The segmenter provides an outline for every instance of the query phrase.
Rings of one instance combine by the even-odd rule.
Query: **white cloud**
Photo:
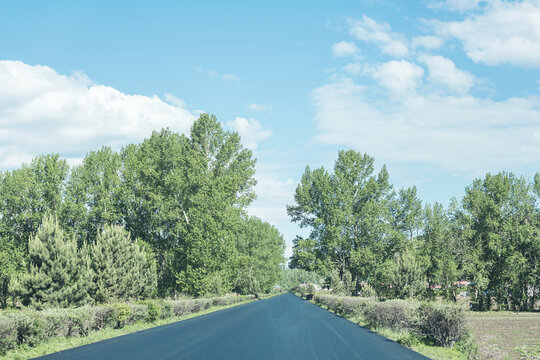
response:
[[[482,13],[468,16],[465,20],[451,22],[433,21],[435,29],[440,35],[460,40],[468,57],[474,61],[490,65],[496,65],[504,63],[520,66],[540,68],[540,2],[533,0],[528,1],[511,2],[501,1],[492,1],[484,8]]]
[[[475,77],[468,72],[456,68],[455,64],[451,60],[441,56],[429,56],[425,55],[420,57],[420,60],[424,62],[428,66],[429,72],[428,80],[435,85],[439,85],[458,93],[466,93],[475,84]]]
[[[133,142],[137,142],[150,135],[152,131],[167,127],[174,131],[188,132],[196,116],[186,109],[182,101],[171,95],[166,95],[167,104],[156,96],[129,95],[107,86],[92,83],[85,74],[79,73],[69,76],[59,74],[48,66],[31,66],[19,61],[0,61],[0,168],[14,168],[40,154],[56,152],[69,159],[75,161],[89,151],[97,149],[103,145],[120,146]]]
[[[248,120],[247,118],[238,117],[233,121],[227,123],[227,127],[228,126],[238,132],[242,139],[243,144],[249,149],[253,150],[258,147],[258,142],[265,139],[270,137],[272,135],[272,131],[264,130],[261,124],[257,120],[253,119]]]
[[[391,27],[386,23],[379,23],[372,19],[364,15],[361,20],[353,19],[349,19],[350,31],[351,35],[360,40],[377,44],[380,48],[382,52],[397,57],[402,57],[407,55],[409,51],[406,39],[401,35],[392,31]]]
[[[352,56],[357,55],[360,51],[360,50],[356,45],[354,42],[340,41],[342,42],[337,43],[332,46],[332,52],[334,57],[341,57]]]
[[[413,38],[412,41],[412,47],[416,49],[421,47],[429,50],[433,49],[437,49],[441,47],[443,43],[443,40],[439,37],[430,35],[428,36],[418,36]]]
[[[317,138],[320,142],[351,147],[387,161],[428,163],[455,172],[465,171],[472,172],[497,171],[503,169],[511,170],[521,167],[540,168],[540,97],[511,98],[504,101],[496,101],[468,96],[448,96],[412,92],[403,97],[384,97],[375,101],[370,95],[376,90],[371,87],[358,85],[348,78],[316,88],[311,94],[315,108],[318,134]]]
[[[248,110],[259,112],[264,112],[270,110],[270,109],[267,105],[254,103],[252,103],[247,106]]]
[[[422,68],[414,64],[404,60],[393,60],[379,65],[373,73],[373,78],[377,80],[380,86],[381,86],[390,92],[396,94],[402,94],[409,91],[413,91],[420,83],[424,72]]]

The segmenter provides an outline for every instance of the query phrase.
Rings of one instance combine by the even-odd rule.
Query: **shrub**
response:
[[[144,300],[146,301],[142,301],[138,302],[138,304],[145,305],[147,306],[148,312],[148,316],[146,320],[149,322],[153,322],[160,318],[161,316],[162,310],[161,306],[157,302],[150,300]]]
[[[345,315],[360,316],[364,317],[367,308],[372,306],[377,301],[372,298],[364,298],[348,297],[344,297],[341,302],[341,312]]]
[[[131,316],[129,320],[129,324],[146,321],[145,320],[149,317],[148,310],[148,306],[144,305],[137,304],[133,304],[131,305],[130,306],[131,312]]]
[[[113,306],[99,306],[94,308],[94,317],[93,315],[94,320],[93,329],[100,330],[104,329],[108,327],[115,327],[115,312]]]
[[[65,336],[71,336],[78,335],[82,336],[87,335],[89,331],[93,328],[94,318],[94,314],[91,307],[84,306],[80,308],[74,309],[70,309],[67,311],[68,317],[67,328],[68,326],[67,335]]]
[[[455,343],[463,338],[467,335],[468,331],[465,325],[465,315],[463,309],[457,305],[424,303],[419,307],[419,321],[417,329],[422,335],[435,342],[438,346],[452,347]]]
[[[364,316],[370,327],[378,328],[407,329],[412,327],[416,323],[415,318],[416,318],[415,314],[418,308],[418,303],[412,301],[400,300],[392,300],[384,302],[375,302],[366,307]]]
[[[0,315],[0,354],[4,354],[7,351],[16,347],[17,345],[17,323],[16,318],[12,316]]]
[[[122,328],[131,318],[131,309],[128,305],[122,304],[114,304],[113,306],[114,312],[114,316],[116,324],[115,323],[115,328]]]

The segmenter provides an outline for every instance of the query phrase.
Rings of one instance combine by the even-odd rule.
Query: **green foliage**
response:
[[[308,271],[301,269],[290,269],[286,268],[280,270],[280,275],[279,284],[282,289],[286,290],[291,288],[300,284],[309,283],[317,284],[322,285],[320,281],[323,280],[321,276],[314,272]]]
[[[124,304],[114,304],[113,307],[114,311],[114,315],[116,322],[116,328],[120,328],[124,326],[129,319],[131,315],[131,309],[128,305]]]
[[[150,297],[155,292],[157,278],[154,261],[148,259],[145,253],[136,242],[132,242],[128,233],[121,227],[105,225],[104,230],[100,232],[90,249],[92,274],[94,274],[92,294],[95,301],[100,303],[124,300],[133,300]]]
[[[446,210],[439,204],[425,206],[424,211],[415,187],[394,191],[384,165],[378,175],[374,174],[373,158],[354,151],[340,151],[332,173],[322,168],[312,170],[307,167],[296,190],[295,204],[286,208],[293,222],[312,230],[308,238],[297,237],[293,242],[292,267],[328,274],[329,286],[338,294],[361,293],[367,284],[379,298],[412,298],[441,296],[446,299],[456,301],[460,291],[468,291],[472,296],[476,309],[489,309],[494,302],[501,309],[532,310],[540,297],[540,184],[540,173],[535,175],[534,183],[509,173],[487,174],[485,179],[477,179],[466,190],[466,194],[461,203],[454,199]],[[469,288],[460,290],[460,280],[472,281]]]
[[[152,322],[154,322],[160,318],[162,313],[162,309],[161,305],[157,302],[152,300],[144,300],[146,301],[142,301],[138,302],[138,304],[145,305],[147,306],[148,312],[148,316],[147,321]]]
[[[16,276],[18,272],[22,270],[23,266],[23,252],[21,249],[17,248],[14,242],[7,240],[9,239],[0,238],[0,308],[6,308],[8,300],[11,294],[9,290],[12,281]]]
[[[378,293],[388,281],[388,265],[384,265],[385,261],[392,258],[394,253],[402,249],[407,234],[414,234],[418,226],[418,202],[415,189],[403,191],[399,200],[388,180],[388,172],[384,166],[376,176],[374,172],[374,159],[368,155],[353,151],[340,151],[334,166],[334,172],[330,173],[323,168],[312,170],[307,167],[296,190],[295,197],[296,204],[287,207],[289,216],[302,227],[310,227],[311,233],[309,239],[296,238],[291,261],[292,266],[327,274],[334,270],[338,271],[340,282],[350,282],[355,292],[360,290],[360,282],[368,282]]]
[[[0,211],[2,215],[0,223],[0,238],[8,239],[13,242],[15,247],[27,251],[28,239],[35,234],[40,226],[44,216],[48,214],[55,214],[61,210],[64,191],[64,186],[69,170],[66,160],[60,159],[58,154],[51,154],[35,157],[30,164],[25,164],[19,169],[4,173],[0,177]]]
[[[271,291],[273,286],[278,282],[280,275],[280,266],[285,260],[283,256],[285,248],[285,243],[283,238],[277,229],[273,226],[255,217],[251,217],[243,220],[237,235],[238,269],[236,281],[235,291],[241,294],[252,294],[267,293]]]
[[[26,277],[24,287],[12,281],[18,265],[29,255],[28,239],[34,237],[44,216],[54,216],[62,227],[70,244],[72,235],[76,241],[85,279],[96,281],[90,293],[97,301],[106,302],[121,298],[134,299],[147,297],[156,292],[162,296],[175,296],[180,292],[196,295],[228,293],[235,288],[242,292],[268,291],[277,281],[285,243],[276,229],[257,219],[248,218],[244,209],[254,200],[255,164],[251,151],[242,147],[238,133],[225,131],[214,116],[203,114],[194,123],[189,137],[165,129],[155,132],[141,143],[126,145],[119,154],[108,147],[88,153],[81,163],[70,171],[66,161],[56,154],[35,157],[32,162],[10,172],[0,172],[0,306],[7,306],[10,285],[24,293],[27,287],[47,286],[42,278],[33,277],[33,286]],[[122,226],[140,246],[122,250],[122,241],[109,238],[103,243],[103,234],[115,226]],[[154,271],[157,275],[157,291],[153,290],[155,281]],[[127,287],[125,281],[132,281],[135,286]]]
[[[465,315],[462,309],[454,305],[443,304],[423,303],[418,310],[419,318],[417,329],[421,334],[431,340],[435,341],[438,346],[451,347],[457,342],[464,338],[468,333],[465,322]]]
[[[15,291],[21,298],[24,305],[39,306],[43,305],[64,307],[83,304],[89,301],[88,291],[90,286],[88,267],[89,257],[83,252],[78,252],[76,241],[72,239],[65,239],[56,219],[52,217],[45,217],[42,225],[35,236],[29,240],[29,255],[28,272],[21,274],[15,286]]]
[[[419,297],[426,289],[426,285],[423,270],[418,262],[417,263],[416,257],[411,251],[405,250],[404,252],[394,254],[394,262],[392,281],[391,280],[392,286],[391,290],[393,294],[393,297],[403,299]]]
[[[65,199],[61,214],[61,218],[64,228],[70,229],[76,234],[80,244],[84,242],[90,243],[95,240],[99,232],[103,231],[106,225],[121,224],[123,216],[123,199],[125,195],[125,188],[122,183],[121,173],[122,167],[122,160],[120,155],[108,147],[104,147],[98,151],[88,153],[81,164],[73,168],[66,186]]]
[[[477,179],[466,190],[466,194],[463,200],[463,206],[467,213],[471,234],[468,239],[468,245],[471,250],[465,270],[474,282],[473,296],[479,309],[490,309],[493,300],[502,308],[521,310],[532,310],[540,292],[540,222],[538,197],[533,190],[533,186],[523,179],[507,173],[500,173],[496,175],[487,174],[484,180]]]

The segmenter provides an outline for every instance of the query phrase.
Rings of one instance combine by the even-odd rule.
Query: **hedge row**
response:
[[[180,300],[147,300],[132,304],[118,304],[95,306],[88,306],[77,308],[53,308],[40,311],[30,309],[6,311],[0,312],[0,355],[23,344],[31,347],[55,337],[84,336],[94,331],[98,331],[107,328],[118,328],[138,322],[150,322],[175,316],[180,316],[197,312],[215,306],[229,305],[255,298],[252,296],[227,296],[223,297]]]
[[[463,338],[469,333],[465,323],[465,314],[462,308],[458,305],[427,302],[421,302],[414,300],[391,300],[383,302],[379,302],[372,298],[343,297],[317,294],[314,298],[315,302],[341,315],[348,317],[354,316],[362,318],[370,328],[388,328],[396,330],[408,330],[425,337],[434,342],[439,346],[450,347]]]

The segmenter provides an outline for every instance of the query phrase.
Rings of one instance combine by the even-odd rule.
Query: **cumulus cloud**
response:
[[[272,131],[264,130],[261,124],[257,120],[253,119],[248,120],[247,118],[237,117],[234,121],[228,122],[227,125],[235,131],[238,132],[242,139],[243,145],[249,149],[253,150],[257,148],[260,141],[268,138],[272,135]]]
[[[375,89],[357,84],[352,79],[344,79],[313,89],[312,98],[316,110],[317,140],[324,143],[348,146],[381,158],[385,161],[412,162],[421,162],[438,166],[453,172],[473,172],[496,171],[502,169],[514,169],[522,166],[534,168],[540,168],[540,97],[534,96],[497,101],[473,97],[469,95],[454,96],[417,92],[411,92],[401,97],[388,96],[377,100],[369,96]]]
[[[364,15],[361,19],[350,19],[349,22],[351,35],[362,41],[375,43],[380,48],[382,52],[392,56],[401,57],[408,55],[409,51],[406,39],[401,35],[392,31],[391,26],[387,23],[379,23],[372,19]]]
[[[475,62],[490,65],[496,65],[504,63],[520,66],[540,68],[540,3],[536,1],[521,1],[517,2],[495,1],[490,1],[480,14],[471,14],[465,20],[448,22],[438,21],[433,21],[436,32],[441,36],[457,39],[462,42],[466,55]]]
[[[402,94],[409,91],[413,91],[420,83],[424,72],[422,68],[415,64],[404,60],[394,60],[378,65],[373,74],[373,78],[377,80],[380,86],[381,86],[390,92],[396,94]]]
[[[342,42],[337,43],[332,46],[332,52],[334,57],[341,57],[352,56],[357,55],[360,51],[360,50],[356,45],[354,42],[340,41]]]
[[[440,56],[429,56],[425,55],[420,57],[420,60],[426,64],[429,70],[428,80],[433,84],[437,86],[441,86],[457,93],[466,93],[475,84],[475,77],[470,73],[456,68],[454,62],[447,58]]]
[[[36,155],[53,152],[57,152],[73,161],[84,156],[86,152],[96,149],[104,145],[109,145],[117,148],[128,143],[139,141],[150,135],[152,131],[167,127],[179,132],[188,132],[196,116],[186,109],[182,101],[170,94],[166,96],[167,103],[156,96],[129,95],[107,86],[92,83],[84,74],[78,73],[69,76],[60,74],[50,67],[37,65],[32,66],[19,61],[0,61],[0,168],[11,168],[20,166],[22,162],[28,162]]]

